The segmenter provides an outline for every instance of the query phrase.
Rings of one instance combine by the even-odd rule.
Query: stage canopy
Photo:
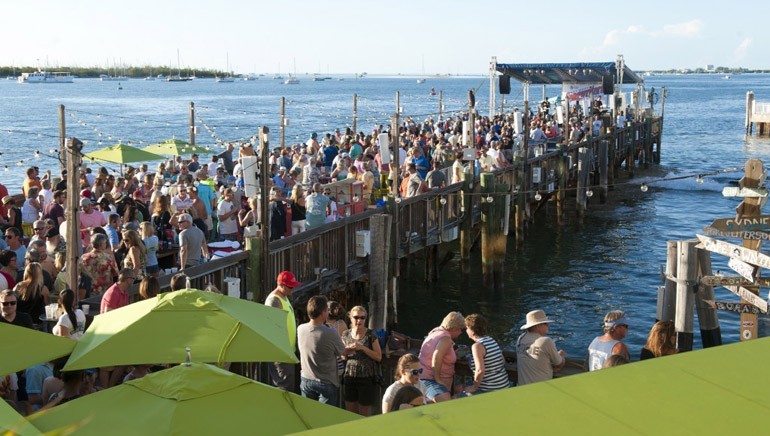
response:
[[[516,64],[496,64],[496,71],[509,76],[520,82],[527,82],[531,84],[569,84],[600,83],[609,78],[612,83],[617,83],[617,73],[616,62],[607,62],[571,63],[538,63]],[[623,73],[623,84],[635,84],[644,81],[635,73],[624,64]]]

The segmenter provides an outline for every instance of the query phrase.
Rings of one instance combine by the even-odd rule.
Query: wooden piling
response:
[[[253,284],[256,292],[252,292],[252,301],[259,302],[263,302],[266,298],[271,289],[258,285],[263,283],[262,278],[263,271],[261,269],[262,259],[261,257],[263,252],[262,247],[262,241],[259,236],[250,237],[244,238],[245,249],[249,251],[249,256],[246,274],[248,278],[248,283]]]
[[[565,225],[565,203],[567,184],[569,173],[567,166],[568,166],[568,158],[565,151],[567,146],[563,144],[560,152],[561,156],[558,158],[557,165],[558,189],[556,197],[557,209],[557,221],[559,225]]]
[[[609,158],[608,153],[609,145],[609,141],[605,140],[599,141],[598,152],[598,161],[600,177],[599,178],[599,198],[601,204],[605,204],[607,199],[608,189]]]
[[[438,99],[438,118],[442,120],[443,108],[443,90],[439,90]]]
[[[654,163],[659,165],[661,158],[662,137],[663,133],[663,124],[665,109],[665,105],[667,94],[667,88],[662,86],[661,110],[661,114],[659,119],[658,130],[657,142],[656,147],[656,151],[654,155]]]
[[[498,194],[493,204],[495,205],[495,218],[494,225],[495,231],[493,249],[493,280],[495,289],[500,289],[504,287],[504,267],[507,250],[507,234],[503,230],[506,221],[505,217],[505,213],[510,204],[510,196],[506,194],[510,189],[510,185],[506,184],[496,184],[495,190]]]
[[[752,134],[753,128],[753,124],[752,119],[755,96],[753,91],[748,91],[746,95],[745,121],[745,133],[748,137]]]
[[[370,216],[370,232],[371,252],[369,256],[369,328],[374,330],[387,328],[388,319],[388,287],[390,248],[388,243],[391,239],[391,231],[392,219],[390,215],[384,214]]]
[[[677,241],[667,241],[667,256],[666,265],[664,273],[664,289],[662,295],[658,297],[662,300],[658,303],[661,310],[657,317],[657,321],[672,321],[675,319],[676,301],[676,283],[674,279],[677,277],[678,265],[678,256]]]
[[[80,196],[73,194],[79,192],[79,180],[81,157],[81,152],[83,144],[78,138],[68,138],[65,144],[67,159],[67,169],[68,173],[67,184],[67,208],[66,212],[67,230],[66,238],[69,242],[66,246],[66,260],[68,281],[70,288],[77,291],[79,279],[80,264],[78,260],[82,249],[80,232],[79,227],[79,215],[78,213]],[[80,299],[79,292],[76,292],[76,301]]]
[[[354,93],[353,98],[353,130],[354,136],[357,132],[357,94]]]
[[[189,143],[191,146],[195,146],[195,107],[194,102],[190,102],[189,107]]]
[[[260,266],[261,282],[261,286],[265,289],[271,288],[272,282],[272,278],[268,277],[269,238],[270,234],[269,203],[269,190],[272,180],[266,176],[269,166],[269,158],[270,152],[269,147],[269,128],[265,126],[259,128],[258,134],[260,158],[259,173],[261,217],[260,218],[260,237],[262,240],[261,247],[262,251],[261,255],[262,263]]]
[[[285,147],[285,132],[286,128],[285,107],[285,97],[281,97],[280,104],[280,145],[282,149]]]
[[[66,138],[66,121],[65,106],[60,104],[58,108],[59,128],[59,142],[60,172],[66,168],[67,154],[65,146]],[[69,176],[74,178],[74,174]]]
[[[763,176],[764,168],[762,161],[758,159],[750,159],[745,163],[744,175],[739,184],[741,188],[756,188],[760,187],[760,180]],[[746,219],[757,218],[761,216],[762,198],[758,197],[745,197],[743,201],[739,206],[737,210],[737,217]],[[758,328],[758,318],[757,314],[751,313],[741,313],[741,329],[740,340],[743,341],[757,338]],[[762,240],[743,239],[743,247],[756,251],[759,251]],[[759,286],[745,286],[744,289],[754,294],[759,294]],[[748,300],[742,299],[742,303],[748,304]]]
[[[577,200],[577,214],[581,219],[584,215],[587,207],[587,200],[586,191],[588,186],[589,166],[589,162],[588,158],[589,150],[587,147],[580,147],[578,151],[578,169],[577,192],[576,196]]]
[[[516,196],[515,215],[515,229],[516,245],[517,249],[523,248],[524,238],[525,238],[526,212],[526,201],[527,197],[524,166],[523,163],[516,171],[516,184],[518,187],[518,192]]]
[[[700,285],[695,300],[703,348],[722,345],[721,330],[716,309],[707,304],[706,300],[715,300],[715,294],[713,286]],[[697,253],[699,270],[699,277],[712,275],[711,259],[711,255],[709,251],[702,249],[697,249]]]
[[[482,205],[481,233],[482,253],[482,281],[485,287],[492,286],[494,281],[493,277],[495,222],[495,207],[494,203],[497,199],[495,196],[495,176],[491,173],[482,173],[480,176],[480,182]]]
[[[677,241],[677,248],[678,254],[677,259],[676,304],[675,327],[677,334],[677,348],[681,351],[691,351],[693,344],[694,320],[694,302],[695,294],[694,290],[697,285],[698,275],[698,262],[696,246],[699,242],[696,240]]]
[[[462,191],[462,213],[463,219],[461,223],[460,236],[461,264],[462,275],[467,278],[471,270],[470,257],[470,253],[473,241],[472,240],[473,209],[472,198],[473,184],[474,176],[472,171],[466,167],[464,170],[464,179]]]

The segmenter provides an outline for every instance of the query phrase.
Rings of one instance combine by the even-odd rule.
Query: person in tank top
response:
[[[587,370],[592,371],[602,369],[606,360],[613,355],[621,355],[630,361],[628,350],[626,346],[622,341],[628,333],[629,323],[628,319],[624,317],[624,312],[619,310],[614,310],[609,312],[605,316],[603,326],[604,334],[595,338],[589,346],[585,365]]]

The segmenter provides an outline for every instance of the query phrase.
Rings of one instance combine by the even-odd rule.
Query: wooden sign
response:
[[[721,237],[745,239],[756,240],[770,240],[770,233],[763,231],[724,231],[716,229],[710,226],[707,226],[702,229],[705,234],[711,236],[717,236]]]
[[[738,302],[732,302],[714,301],[710,300],[706,302],[713,308],[719,310],[727,311],[737,313],[751,313],[757,315],[762,312],[756,307],[752,305]]]
[[[770,268],[770,257],[764,254],[754,250],[701,235],[696,235],[700,241],[702,246],[707,250],[746,262],[758,266],[765,268]]]
[[[756,276],[758,269],[759,268],[747,263],[731,257],[727,265],[736,272],[747,280],[753,282]]]
[[[749,281],[742,277],[734,276],[703,276],[700,280],[700,284],[707,286],[766,286],[764,287],[770,286],[770,278],[766,277],[761,277],[755,278],[753,282]]]
[[[734,218],[729,218],[717,219],[712,222],[709,227],[720,231],[729,232],[736,232],[759,231],[770,232],[770,215],[763,215],[758,217],[748,218],[750,217]]]
[[[762,198],[768,196],[768,190],[765,188],[750,188],[728,187],[724,187],[722,193],[723,197],[745,197]]]
[[[757,295],[748,290],[743,287],[735,286],[724,286],[724,287],[748,302],[753,305],[760,309],[763,313],[767,313],[768,309],[768,305],[767,302]]]

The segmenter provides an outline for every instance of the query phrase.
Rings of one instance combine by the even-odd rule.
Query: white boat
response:
[[[426,82],[426,79],[417,79],[416,82],[418,84],[422,84]]]
[[[107,74],[103,74],[98,77],[102,81],[128,81],[129,77],[122,75],[117,76],[105,75]]]
[[[227,58],[227,62],[226,73],[225,75],[221,77],[219,76],[215,76],[215,81],[218,83],[232,83],[236,80],[235,79],[230,69],[229,60],[229,53],[227,53],[226,58]]]
[[[192,80],[190,77],[185,76],[181,76],[181,67],[180,62],[179,49],[177,49],[178,71],[177,75],[171,75],[166,78],[167,83],[168,82],[184,82]]]
[[[293,76],[289,76],[289,78],[284,81],[285,86],[286,85],[290,85],[299,84],[299,80],[297,78]]]
[[[285,78],[281,75],[280,74],[276,74],[273,78],[275,80],[284,80]]]
[[[254,74],[248,74],[243,76],[243,80],[246,81],[253,81],[258,80],[258,75]]]
[[[144,78],[144,80],[149,81],[154,81],[157,79],[153,76],[148,76]]]
[[[38,72],[26,73],[22,73],[17,79],[18,83],[73,83],[73,78],[69,72],[58,72],[36,71]]]

